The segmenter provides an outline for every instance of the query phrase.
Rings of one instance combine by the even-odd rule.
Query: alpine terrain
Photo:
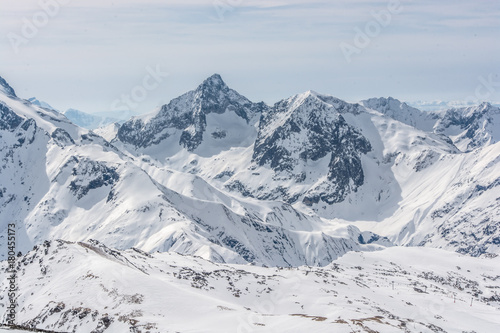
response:
[[[197,87],[151,113],[95,129],[98,119],[86,118],[75,110],[64,114],[35,99],[24,99],[0,76],[0,238],[2,277],[0,288],[0,323],[8,323],[8,302],[13,299],[17,303],[16,328],[63,332],[326,332],[495,332],[500,326],[500,109],[488,103],[433,112],[420,110],[392,98],[373,98],[353,104],[312,90],[271,104],[253,102],[226,85],[216,73]],[[9,292],[8,234],[15,224],[17,288],[14,297]]]

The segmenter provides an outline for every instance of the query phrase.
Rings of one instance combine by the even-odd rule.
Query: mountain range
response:
[[[366,246],[358,240],[364,231],[379,245],[414,245],[444,248],[473,255],[498,254],[500,241],[499,200],[500,195],[499,148],[500,109],[487,104],[435,113],[420,111],[394,99],[376,98],[353,104],[311,91],[278,102],[273,106],[252,102],[227,86],[216,73],[195,89],[175,99],[154,113],[133,118],[107,132],[106,138],[75,125],[62,114],[16,97],[14,90],[3,80],[1,102],[2,117],[1,216],[3,229],[9,220],[18,222],[25,250],[47,239],[59,238],[78,241],[94,238],[121,249],[137,247],[147,251],[176,251],[222,262],[250,262],[271,265],[326,264],[346,251]]]
[[[210,265],[258,265],[271,269],[307,266],[329,267],[350,251],[398,251],[399,246],[435,248],[490,260],[500,253],[500,109],[488,103],[433,112],[422,111],[392,98],[375,98],[353,103],[311,91],[284,99],[272,105],[251,101],[226,85],[217,73],[191,91],[174,99],[154,112],[94,130],[79,127],[64,114],[33,100],[22,100],[4,79],[0,78],[0,247],[5,249],[8,224],[16,223],[17,246],[28,270],[39,259],[43,276],[42,260],[53,267],[65,260],[76,267],[88,260],[94,265],[94,253],[121,257],[113,260],[148,274],[162,269],[148,268],[149,256],[157,252],[186,256],[187,266],[199,265],[190,261],[202,260]],[[23,322],[55,328],[54,322],[44,320],[56,312],[52,299],[50,307],[41,306]],[[45,256],[56,248],[63,253],[42,259],[41,245],[46,246]],[[54,280],[47,280],[46,288],[62,277],[61,269],[54,269]],[[206,276],[207,272],[187,273],[183,271],[170,274],[186,274]],[[24,280],[27,290],[34,287],[34,280]],[[98,323],[107,329],[103,316],[88,327]],[[134,251],[140,253],[141,259],[130,258]],[[30,297],[23,297],[23,304],[31,303]],[[70,330],[69,326],[61,324],[60,329]],[[63,314],[55,314],[59,324]],[[3,250],[0,259],[7,259]]]
[[[131,118],[135,114],[131,111],[127,110],[106,111],[104,112],[88,113],[71,108],[63,112],[62,113],[74,124],[86,129],[97,130],[99,129],[115,123],[122,123]],[[47,109],[58,111],[58,110],[49,104],[34,97],[32,97],[27,100],[32,104]]]
[[[324,267],[306,267],[286,268],[223,264],[211,262],[198,257],[184,256],[171,252],[150,254],[134,248],[124,251],[109,248],[97,241],[75,243],[60,240],[42,243],[19,260],[19,286],[23,291],[18,300],[22,307],[19,316],[20,326],[28,330],[5,332],[10,333],[32,332],[34,328],[42,328],[46,332],[149,332],[153,333],[188,332],[286,332],[298,333],[306,331],[350,333],[355,332],[421,332],[438,333],[449,332],[494,333],[500,324],[500,297],[496,292],[500,286],[500,257],[482,260],[438,249],[398,247],[372,252],[352,252]],[[0,290],[5,290],[6,284],[2,280]]]

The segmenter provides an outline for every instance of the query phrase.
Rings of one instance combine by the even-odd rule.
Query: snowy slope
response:
[[[499,142],[500,140],[500,108],[493,106],[488,103],[483,103],[477,106],[450,109],[446,111],[435,127],[435,131],[449,136],[459,148],[463,151],[469,152],[475,149]]]
[[[491,104],[426,113],[391,98],[370,99],[357,105],[311,91],[287,98],[271,106],[252,102],[227,86],[219,75],[213,75],[196,88],[152,113],[93,131],[81,128],[56,111],[35,102],[19,98],[5,80],[0,78],[0,248],[6,249],[7,224],[16,223],[19,277],[19,325],[59,332],[332,332],[496,332],[500,326],[500,258],[500,110]],[[2,272],[0,296],[0,323],[5,319],[6,281]]]
[[[486,103],[476,107],[449,110],[439,114],[430,114],[407,107],[395,99],[373,99],[362,103],[402,122],[416,125],[410,130],[394,129],[384,118],[382,122],[374,121],[384,141],[384,154],[388,158],[394,178],[400,189],[400,199],[392,208],[393,213],[375,223],[365,223],[365,228],[374,231],[380,231],[398,244],[441,247],[477,256],[486,253],[499,253],[500,235],[500,201],[500,146],[497,140],[500,128],[499,110]],[[435,144],[429,146],[429,137],[434,136],[439,138],[448,137],[449,148],[442,147],[438,150]],[[401,142],[399,138],[412,132],[419,134],[412,137],[412,142]],[[416,132],[416,128],[432,130],[424,135]],[[412,116],[407,116],[406,109]],[[453,150],[453,145],[460,149]]]
[[[93,132],[79,128],[55,111],[41,108],[26,101],[1,94],[0,98],[1,164],[0,218],[2,231],[11,223],[17,223],[18,250],[24,252],[48,239],[60,238],[79,242],[93,237],[122,250],[134,246],[147,251],[174,251],[185,254],[197,255],[218,262],[247,263],[287,266],[303,265],[325,265],[350,250],[374,250],[390,244],[386,239],[373,239],[371,233],[362,233],[355,227],[338,225],[323,231],[324,222],[317,217],[305,215],[284,202],[271,202],[243,201],[217,189],[198,176],[153,165],[146,160],[130,157]],[[6,231],[0,235],[0,244],[4,247]]]
[[[261,200],[280,200],[292,204],[297,210],[321,217],[325,223],[322,230],[336,229],[336,225],[340,222],[378,233],[401,245],[421,245],[445,248],[477,256],[486,253],[500,253],[497,245],[500,232],[498,222],[497,180],[500,176],[495,140],[483,141],[483,145],[472,151],[463,151],[456,146],[456,136],[449,137],[451,127],[443,123],[446,114],[429,114],[410,107],[394,99],[374,99],[363,102],[365,107],[313,92],[307,92],[279,102],[274,106],[263,110],[254,141],[244,144],[232,142],[219,148],[205,137],[201,139],[200,149],[191,151],[180,146],[177,138],[167,137],[145,147],[128,150],[146,162],[141,165],[157,182],[164,183],[164,174],[153,170],[172,169],[197,175],[221,191],[228,191],[246,201],[250,198]],[[478,132],[492,138],[497,136],[494,116],[497,109],[482,106],[464,114],[492,114],[492,123],[487,122]],[[161,115],[165,120],[166,112],[150,116],[150,124]],[[237,124],[226,114],[222,114],[229,123]],[[135,135],[140,138],[144,130],[138,129]],[[211,119],[207,117],[207,126],[211,126]],[[471,201],[469,196],[481,196]]]
[[[499,253],[499,243],[500,209],[499,205],[500,189],[500,164],[500,144],[496,144],[465,154],[441,155],[436,161],[418,174],[409,176],[408,169],[403,165],[396,167],[396,178],[402,187],[401,195],[402,199],[394,214],[376,225],[372,223],[369,229],[373,231],[380,230],[398,244],[442,247],[477,256],[486,253]]]
[[[375,110],[393,119],[421,130],[430,132],[433,131],[435,125],[439,118],[439,115],[435,113],[425,112],[401,102],[398,100],[390,97],[388,98],[372,98],[361,102],[361,104],[370,109]]]
[[[7,83],[5,79],[0,76],[0,92],[8,96],[12,97],[16,97],[16,94],[13,88]]]
[[[433,112],[427,112],[421,111],[397,100],[390,97],[388,98],[374,98],[360,102],[366,107],[382,113],[387,116],[421,130],[428,132],[434,132],[450,138],[453,142],[461,151],[468,152],[480,147],[499,142],[500,136],[499,130],[500,126],[500,109],[486,102],[479,105],[459,108],[452,108],[445,110]]]
[[[63,114],[76,125],[80,126],[80,127],[93,130],[110,125],[116,123],[122,123],[130,119],[133,115],[133,113],[129,111],[100,112],[96,113],[88,113],[74,109],[69,109],[63,112]]]
[[[44,108],[58,111],[57,110],[49,104],[43,101],[38,100],[36,97],[31,97],[33,98],[29,98],[28,100],[31,104]]]
[[[102,128],[107,127],[116,123],[122,123],[130,119],[135,114],[128,110],[103,112],[89,113],[70,108],[62,113],[74,124],[85,129],[96,130]],[[43,108],[60,112],[55,108],[46,102],[38,100],[36,97],[32,97],[27,100],[32,104]],[[110,140],[116,136],[116,132],[115,134]]]
[[[110,142],[114,139],[115,139],[118,132],[120,126],[118,123],[114,122],[114,123],[94,129],[93,132]]]
[[[218,262],[244,263],[249,262],[271,266],[324,265],[351,250],[378,249],[391,243],[445,248],[475,256],[500,253],[499,178],[498,109],[488,104],[441,113],[427,114],[394,99],[373,99],[357,105],[311,91],[285,99],[272,106],[252,102],[227,86],[219,75],[213,75],[194,90],[179,97],[152,113],[99,131],[105,138],[75,125],[61,114],[18,98],[6,82],[2,81],[0,131],[1,138],[0,215],[2,229],[12,220],[18,224],[21,252],[48,239],[60,238],[76,242],[94,238],[120,249],[135,247],[148,251],[172,251],[199,256]]]
[[[262,103],[253,103],[227,86],[219,75],[215,74],[206,80],[196,89],[176,98],[156,112],[150,115],[135,117],[121,126],[117,136],[120,142],[125,144],[130,150],[148,154],[158,158],[164,158],[169,156],[183,148],[189,151],[196,151],[201,155],[211,154],[234,147],[245,146],[252,143],[256,134],[255,127],[261,112],[267,107]]]
[[[436,332],[461,333],[466,332],[487,333],[496,332],[500,324],[500,298],[496,291],[500,286],[500,258],[482,259],[466,257],[440,250],[417,248],[395,248],[369,253],[352,252],[322,268],[301,267],[295,268],[266,268],[247,265],[216,264],[202,259],[170,253],[147,254],[138,250],[116,251],[94,241],[87,243],[73,243],[54,241],[44,243],[18,260],[20,294],[17,300],[19,305],[18,324],[60,332],[303,332]],[[6,284],[1,282],[0,293],[5,294]],[[5,309],[0,306],[0,318],[4,319]]]

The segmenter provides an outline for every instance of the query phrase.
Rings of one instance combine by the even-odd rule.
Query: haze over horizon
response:
[[[371,97],[390,96],[406,101],[427,101],[436,100],[455,101],[486,100],[494,103],[500,101],[499,55],[500,3],[488,1],[443,1],[439,3],[428,1],[312,1],[292,0],[288,1],[198,0],[162,2],[158,0],[94,1],[33,0],[0,3],[0,27],[4,38],[0,39],[0,73],[24,99],[35,96],[60,110],[73,108],[88,112],[106,111],[128,107],[136,113],[145,113],[194,88],[213,73],[219,73],[228,85],[255,102],[262,100],[269,104],[307,90],[313,90],[349,101],[357,101]],[[123,96],[135,94],[139,96],[130,103],[124,102]]]

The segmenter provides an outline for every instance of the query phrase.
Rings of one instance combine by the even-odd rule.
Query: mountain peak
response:
[[[43,101],[38,100],[36,97],[32,97],[28,99],[29,102],[34,105],[45,108],[55,110],[51,105]]]
[[[483,102],[480,104],[479,104],[478,108],[485,109],[489,109],[494,106],[489,102],[483,101],[485,102]]]
[[[480,117],[483,115],[497,113],[499,108],[495,106],[488,102],[483,102],[477,105],[454,108],[449,109],[445,112],[456,116],[458,115],[463,118],[475,118]]]
[[[0,90],[4,91],[7,95],[14,97],[17,97],[13,88],[0,76]]]
[[[347,113],[351,113],[356,114],[360,112],[361,106],[357,104],[348,103],[336,97],[329,95],[319,93],[313,90],[309,90],[303,93],[295,95],[277,103],[279,104],[283,103],[293,105],[290,109],[291,111],[303,106],[305,107],[307,112],[320,112],[326,108],[331,109],[340,114]]]
[[[316,92],[312,90],[309,90],[307,91],[302,95],[307,96],[316,96],[320,95]]]
[[[422,111],[409,105],[405,102],[403,102],[395,98],[391,97],[382,97],[378,98],[372,98],[359,102],[364,106],[382,113],[394,119],[407,123],[407,122],[402,119],[401,116],[409,115],[412,114],[418,117],[424,114]]]
[[[407,104],[399,100],[390,96],[386,98],[384,97],[376,97],[361,101],[362,104],[367,107],[371,107],[371,108],[375,107],[375,109],[382,107],[390,108],[391,106],[394,107],[399,108],[403,105]]]
[[[296,97],[299,100],[303,102],[309,101],[313,101],[317,100],[328,103],[328,102],[325,101],[334,96],[323,95],[313,90],[309,90],[301,94],[296,95],[292,98]]]
[[[197,88],[200,89],[209,89],[222,90],[227,87],[227,86],[220,75],[218,74],[213,74],[213,75],[203,81],[203,83]]]
[[[202,143],[205,131],[210,130],[208,137],[217,139],[220,148],[222,142],[245,142],[246,138],[240,131],[247,131],[254,134],[255,124],[259,119],[261,114],[268,107],[263,103],[254,103],[227,86],[219,74],[214,74],[202,82],[196,89],[174,99],[164,106],[154,115],[131,120],[119,128],[118,137],[120,141],[144,148],[155,145],[172,137],[177,130],[180,134],[179,145],[184,147],[189,151],[193,151]],[[210,114],[216,115],[228,114],[226,121],[215,120]],[[237,126],[240,132],[233,126],[227,125],[239,118],[245,123]],[[138,134],[138,129],[144,132]],[[238,116],[234,119],[231,114]]]

